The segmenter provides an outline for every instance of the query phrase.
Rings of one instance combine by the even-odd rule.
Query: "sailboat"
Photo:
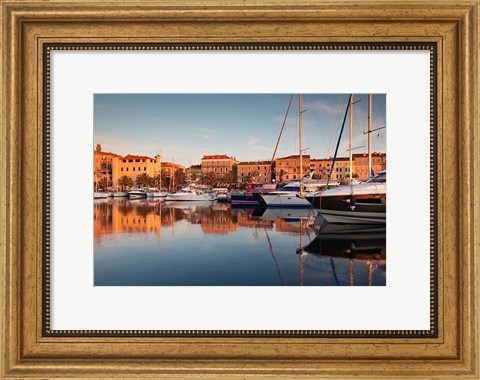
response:
[[[287,189],[288,184],[279,191],[274,191],[267,194],[257,194],[258,202],[260,207],[290,207],[311,208],[312,206],[310,202],[303,197],[303,193],[305,189],[303,183],[303,160],[302,137],[302,95],[299,93],[299,155],[300,179],[298,182],[298,191],[291,191]]]
[[[321,215],[330,223],[363,224],[386,224],[386,171],[379,172],[378,175],[371,178],[365,182],[355,185],[353,183],[352,144],[353,116],[353,95],[350,95],[350,140],[349,144],[350,162],[350,185],[324,191],[320,195],[319,203],[318,207]],[[369,152],[369,177],[372,173],[371,162],[371,145],[372,97],[370,93],[369,98],[368,126],[369,140],[368,148]]]

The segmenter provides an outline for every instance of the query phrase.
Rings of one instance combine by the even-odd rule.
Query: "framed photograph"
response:
[[[1,169],[2,325],[2,376],[6,378],[137,377],[290,377],[339,378],[478,377],[478,274],[476,265],[479,243],[478,28],[478,1],[389,3],[211,2],[57,2],[33,1],[2,1],[2,104]]]

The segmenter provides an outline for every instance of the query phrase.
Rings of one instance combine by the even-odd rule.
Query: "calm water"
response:
[[[166,202],[154,200],[94,200],[94,280],[96,286],[294,286],[351,286],[386,285],[385,231],[368,229],[368,231],[348,230],[339,234],[337,230],[328,228],[319,233],[318,228],[314,228],[314,216],[311,210],[279,209],[232,209],[229,204],[190,202]]]

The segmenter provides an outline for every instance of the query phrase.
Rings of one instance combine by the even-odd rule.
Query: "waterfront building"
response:
[[[303,173],[300,173],[300,155],[293,155],[285,157],[275,159],[275,164],[276,182],[283,182],[298,179],[306,175],[310,172],[310,155],[302,155],[302,161]]]
[[[186,168],[186,170],[187,178],[192,180],[193,181],[194,181],[201,177],[202,175],[201,165],[191,165],[190,167]]]
[[[310,162],[310,171],[313,171],[315,175],[318,179],[326,179],[328,178],[328,174],[330,170],[332,162],[332,158],[323,158],[321,159],[311,159]]]
[[[271,165],[271,161],[248,161],[244,162],[239,162],[237,165],[237,182],[240,183],[248,182],[261,183],[268,183],[272,180],[269,177],[269,172],[271,176],[271,171],[270,167]]]
[[[354,164],[354,173],[357,175],[359,180],[364,181],[369,178],[368,171],[368,156],[367,152],[362,154],[353,154]],[[381,171],[386,170],[386,153],[374,152],[372,155],[372,169],[375,175],[376,174]]]
[[[201,172],[203,177],[209,173],[214,173],[217,179],[220,180],[224,179],[227,175],[227,174],[232,172],[236,169],[236,165],[240,162],[234,157],[231,157],[224,154],[222,155],[205,155],[201,160]]]
[[[161,157],[158,153],[154,158],[147,156],[142,156],[130,154],[124,157],[114,157],[112,167],[113,175],[113,186],[118,186],[118,179],[124,176],[130,177],[134,182],[139,174],[146,174],[153,177],[159,173],[162,168]]]
[[[162,162],[161,165],[162,169],[164,173],[170,173],[178,171],[176,170],[180,170],[183,172],[187,171],[186,170],[185,166],[176,163],[168,162]]]
[[[113,186],[113,171],[112,167],[114,158],[119,157],[119,155],[111,152],[103,152],[101,144],[97,144],[94,153],[94,188],[101,188],[105,183],[107,188]]]

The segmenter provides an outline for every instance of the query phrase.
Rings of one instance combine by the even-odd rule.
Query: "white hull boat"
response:
[[[109,193],[103,192],[94,192],[94,199],[100,199],[107,198]]]
[[[114,192],[113,194],[114,198],[121,197],[128,197],[128,192]]]
[[[173,194],[169,194],[165,199],[165,201],[186,201],[190,202],[197,201],[215,201],[214,197],[209,194],[200,192],[196,190],[194,186],[189,186]]]
[[[147,192],[143,190],[139,189],[133,189],[128,192],[128,197],[131,199],[137,199],[146,198],[147,196]]]
[[[320,203],[319,212],[325,219],[329,223],[362,224],[386,224],[386,172],[381,172],[378,176],[358,185],[340,187],[335,189],[324,191],[320,196]]]
[[[301,197],[298,193],[294,192],[281,192],[283,193],[267,194],[261,194],[259,195],[262,201],[258,202],[260,207],[281,207],[286,208],[291,207],[310,208],[313,206],[305,198]]]

